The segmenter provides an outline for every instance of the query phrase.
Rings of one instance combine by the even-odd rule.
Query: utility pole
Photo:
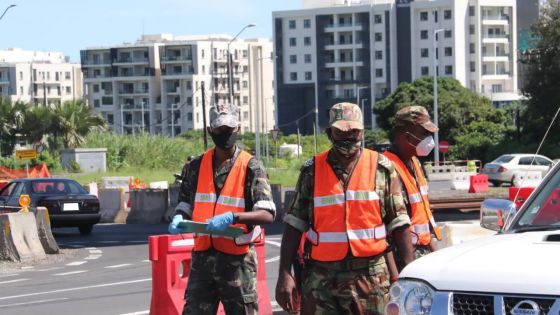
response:
[[[142,108],[142,131],[145,132],[145,124],[144,109],[144,101],[141,102]]]
[[[300,134],[299,125],[299,121],[296,121],[297,135],[297,143],[298,147],[297,148],[297,155],[298,161],[300,158],[300,149],[299,151],[300,145]]]
[[[207,127],[206,118],[206,114],[205,95],[205,85],[203,80],[201,83],[202,102],[203,120],[203,131],[204,145],[206,151],[208,147]]]
[[[256,118],[255,127],[255,156],[257,160],[261,160],[260,134],[260,105],[262,90],[261,92],[262,84],[262,68],[261,70],[262,62],[261,56],[262,52],[259,48],[258,53],[258,61],[261,61],[257,65],[257,73],[258,75],[256,85],[257,83],[257,89],[256,115],[255,120]]]
[[[174,116],[175,104],[171,104],[171,134],[173,138],[175,136],[175,132],[174,127],[175,129],[174,122]]]
[[[438,102],[437,75],[438,77],[437,70],[437,56],[436,52],[437,48],[437,34],[445,29],[436,29],[433,33],[433,61],[434,67],[433,72],[434,70],[433,77],[433,90],[434,98],[433,102],[434,112],[434,122],[437,127],[438,125]],[[435,144],[434,151],[434,165],[439,165],[439,134],[437,130],[434,134],[434,140]]]
[[[368,100],[365,98],[361,100],[361,108],[363,114],[364,112],[364,102]],[[365,133],[364,136],[362,140],[362,150],[365,146]],[[366,116],[362,115],[362,119],[364,127],[365,130],[365,117]]]
[[[124,116],[123,118],[124,114],[123,109],[124,105],[125,104],[121,103],[121,109],[120,107],[121,115],[121,134],[124,135]]]

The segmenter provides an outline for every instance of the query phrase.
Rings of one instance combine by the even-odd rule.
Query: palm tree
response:
[[[106,123],[103,118],[93,111],[93,109],[85,104],[81,99],[77,101],[71,101],[56,105],[53,110],[53,123],[50,132],[55,138],[61,138],[65,147],[70,148],[74,148],[84,143],[85,142],[85,138],[91,131],[102,131],[106,130]]]
[[[0,155],[12,155],[17,139],[17,135],[23,124],[27,107],[25,103],[18,101],[13,103],[10,98],[0,98]]]
[[[53,125],[54,115],[51,110],[47,107],[41,106],[36,106],[27,111],[24,120],[21,133],[28,142],[34,142],[42,140],[43,136],[48,135]]]

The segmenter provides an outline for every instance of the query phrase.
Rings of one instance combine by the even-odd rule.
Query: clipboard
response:
[[[211,231],[205,230],[208,224],[206,223],[197,222],[189,220],[183,220],[178,224],[178,228],[184,233],[194,233],[209,234],[230,237],[234,238],[239,236],[244,233],[242,228],[229,226],[223,231]]]

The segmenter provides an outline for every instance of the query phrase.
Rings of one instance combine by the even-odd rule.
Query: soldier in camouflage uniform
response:
[[[186,303],[182,314],[216,314],[219,301],[223,304],[226,314],[258,314],[258,300],[256,288],[257,256],[251,243],[247,254],[235,255],[223,252],[215,248],[215,242],[205,251],[196,251],[197,236],[195,240],[195,249],[192,254],[191,268],[185,295]],[[232,224],[246,224],[248,228],[273,221],[276,209],[272,200],[271,189],[264,168],[260,162],[251,157],[245,170],[245,181],[243,187],[244,211],[224,213],[208,220],[208,228],[221,230]],[[246,154],[236,144],[236,138],[239,128],[237,107],[220,106],[210,108],[210,126],[208,130],[215,144],[212,159],[212,172],[216,195],[218,196],[228,181],[228,177],[241,154]],[[180,188],[179,203],[175,210],[176,215],[169,227],[170,233],[178,233],[177,224],[185,219],[192,220],[196,207],[199,179],[203,171],[201,167],[203,155],[193,159],[188,165]]]
[[[439,229],[433,219],[428,198],[427,181],[423,170],[417,157],[424,157],[429,155],[435,145],[433,135],[439,129],[430,119],[429,113],[424,107],[414,105],[401,108],[395,115],[395,121],[393,131],[393,142],[384,154],[394,163],[403,184],[403,189],[402,193],[408,213],[412,220],[411,229],[415,260],[436,250],[436,246],[431,233],[440,238],[441,236]],[[392,276],[395,278],[400,270],[404,268],[405,264],[398,250],[393,247],[395,266],[390,266]]]
[[[276,291],[276,300],[283,309],[292,313],[298,313],[298,298],[301,294],[301,314],[383,314],[385,304],[388,300],[389,276],[383,251],[371,257],[355,257],[349,248],[345,257],[338,261],[317,261],[312,258],[314,245],[307,238],[305,246],[306,259],[302,277],[302,292],[297,292],[290,266],[297,249],[302,233],[309,232],[317,221],[314,217],[320,208],[315,208],[315,175],[323,179],[328,169],[315,169],[319,155],[302,166],[296,189],[296,194],[288,212],[284,219],[285,227],[282,241],[279,276]],[[326,161],[346,191],[351,178],[354,170],[361,155],[378,153],[362,151],[360,143],[363,137],[362,113],[357,105],[349,103],[341,103],[333,106],[330,111],[330,126],[326,131],[333,145],[332,149],[328,151]],[[375,192],[380,200],[371,202],[372,205],[378,201],[379,216],[388,234],[392,234],[402,248],[404,253],[409,253],[407,260],[412,260],[412,251],[408,229],[410,222],[401,193],[401,185],[390,161],[379,154],[375,174]],[[379,241],[385,246],[384,235]],[[356,221],[362,218],[345,218]],[[346,207],[350,207],[346,201]]]

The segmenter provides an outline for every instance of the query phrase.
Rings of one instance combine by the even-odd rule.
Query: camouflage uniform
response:
[[[310,260],[306,261],[303,274],[301,310],[303,314],[383,314],[385,304],[388,300],[389,275],[386,263],[383,255],[379,255],[367,260],[363,268],[351,270],[336,268],[329,268],[330,264],[334,267],[337,263],[317,263]],[[379,155],[377,170],[375,188],[379,197],[382,218],[389,234],[397,227],[408,226],[410,222],[401,193],[402,188],[399,178],[390,161],[386,157]],[[314,159],[310,159],[302,166],[296,189],[295,196],[284,220],[288,224],[302,232],[306,232],[311,222],[314,222],[314,180],[315,172]],[[331,152],[326,160],[346,188],[348,174]],[[343,105],[342,111],[331,115],[331,126],[338,116],[358,115],[357,113],[348,113],[350,105]],[[341,130],[361,127],[346,124],[341,126]],[[345,261],[358,261],[349,253]],[[306,253],[310,253],[310,243],[306,241],[305,248]],[[353,118],[361,123],[361,111],[358,116]]]
[[[255,251],[252,246],[248,254],[242,255],[232,255],[219,252],[213,249],[201,252],[193,252],[189,277],[185,295],[186,303],[182,314],[199,314],[204,315],[217,313],[218,302],[221,301],[227,314],[252,314],[258,311],[256,284],[257,260]],[[244,191],[245,211],[250,211],[264,209],[275,215],[276,209],[272,200],[271,190],[265,170],[261,163],[252,157],[248,163]],[[176,212],[187,218],[191,218],[194,204],[202,156],[198,156],[189,163],[182,181],[179,196],[179,204],[176,208]],[[220,168],[214,167],[214,179],[215,189],[218,195],[225,183],[227,177],[242,149],[237,146],[233,157]],[[210,114],[212,120],[212,108]]]

